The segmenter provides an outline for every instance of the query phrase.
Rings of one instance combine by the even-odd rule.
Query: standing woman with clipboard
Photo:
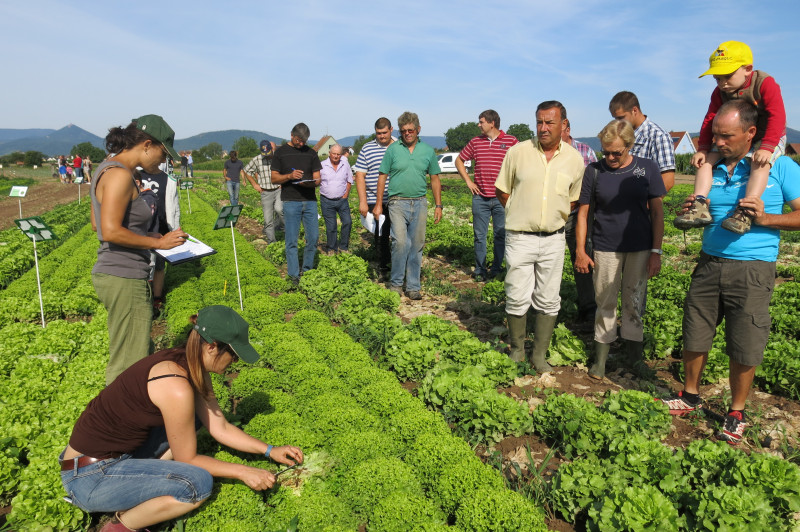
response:
[[[168,158],[178,158],[173,146],[174,132],[159,115],[146,115],[132,121],[128,126],[111,128],[105,140],[105,148],[111,155],[97,167],[91,187],[91,221],[101,243],[98,253],[98,259],[92,271],[92,282],[100,300],[108,312],[108,324],[110,357],[106,372],[106,385],[110,384],[124,370],[150,353],[150,334],[152,318],[152,292],[148,283],[151,249],[170,249],[183,243],[187,235],[179,228],[164,235],[146,233],[154,213],[140,196],[132,173],[138,166],[151,173],[158,172],[158,166]]]

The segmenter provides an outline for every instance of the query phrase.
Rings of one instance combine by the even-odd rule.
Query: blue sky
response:
[[[513,123],[534,123],[534,107],[543,100],[558,99],[566,105],[575,136],[594,136],[610,119],[607,103],[618,90],[631,90],[639,96],[643,112],[666,129],[698,131],[714,82],[710,77],[699,79],[715,46],[724,40],[742,40],[753,48],[755,66],[773,75],[782,87],[790,127],[800,130],[800,69],[796,66],[800,2],[779,0],[758,5],[731,0],[722,16],[719,2],[514,1],[405,2],[211,2],[207,1],[65,2],[31,0],[24,2],[0,2],[3,80],[0,128],[59,128],[72,123],[103,137],[110,126],[127,124],[131,118],[148,113],[162,114],[181,138],[212,130],[252,129],[287,138],[294,123],[306,121],[314,139],[327,133],[339,137],[371,132],[375,119],[385,114],[394,122],[405,109],[419,113],[423,135],[439,135],[460,122],[475,121],[482,110],[492,108],[500,113],[503,128]]]

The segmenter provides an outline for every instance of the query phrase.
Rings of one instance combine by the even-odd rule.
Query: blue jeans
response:
[[[327,246],[327,251],[348,251],[350,238],[352,221],[348,200],[344,198],[330,199],[324,196],[320,195],[320,205],[323,218],[325,222]],[[337,212],[341,222],[341,237],[337,240]]]
[[[492,220],[494,241],[493,248],[494,257],[491,267],[491,272],[496,275],[502,272],[502,267],[505,250],[505,212],[504,208],[497,198],[486,198],[476,193],[472,198],[473,229],[474,235],[475,263],[475,275],[487,275],[489,272],[486,261],[487,249],[487,237],[489,221]]]
[[[121,457],[104,460],[83,467],[60,472],[63,486],[76,506],[88,512],[111,512],[128,510],[148,500],[161,496],[171,496],[181,502],[194,503],[209,498],[213,485],[213,477],[209,472],[199,467],[176,461],[151,458],[147,459],[135,459],[126,454]]]
[[[239,196],[240,182],[226,181],[226,187],[228,192],[231,205],[239,205]]]
[[[306,244],[304,250],[302,272],[308,271],[313,268],[319,234],[317,205],[317,201],[285,201],[283,206],[285,229],[285,248],[287,264],[287,275],[292,278],[300,278],[300,269],[298,253],[298,243],[301,222],[305,232]]]
[[[421,274],[422,252],[425,241],[427,210],[427,197],[423,196],[419,198],[390,198],[388,208],[392,222],[391,229],[392,250],[390,282],[394,286],[402,286],[405,279],[405,288],[407,292],[420,291],[421,287]]]

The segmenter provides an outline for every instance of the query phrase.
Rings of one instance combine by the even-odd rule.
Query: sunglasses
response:
[[[601,152],[604,157],[613,156],[617,158],[621,157],[625,154],[625,150],[621,150],[623,151],[601,151]]]
[[[239,357],[234,351],[229,344],[219,343],[218,348],[220,355],[226,352],[232,357],[232,363],[239,362]]]

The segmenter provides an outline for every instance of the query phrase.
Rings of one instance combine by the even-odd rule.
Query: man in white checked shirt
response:
[[[252,158],[244,169],[245,176],[255,189],[260,193],[264,222],[263,232],[266,242],[271,243],[276,242],[275,229],[283,230],[283,204],[280,198],[281,189],[279,185],[273,184],[271,180],[271,161],[274,149],[274,145],[269,140],[262,140],[260,144],[260,154]],[[252,177],[256,176],[257,180]]]

